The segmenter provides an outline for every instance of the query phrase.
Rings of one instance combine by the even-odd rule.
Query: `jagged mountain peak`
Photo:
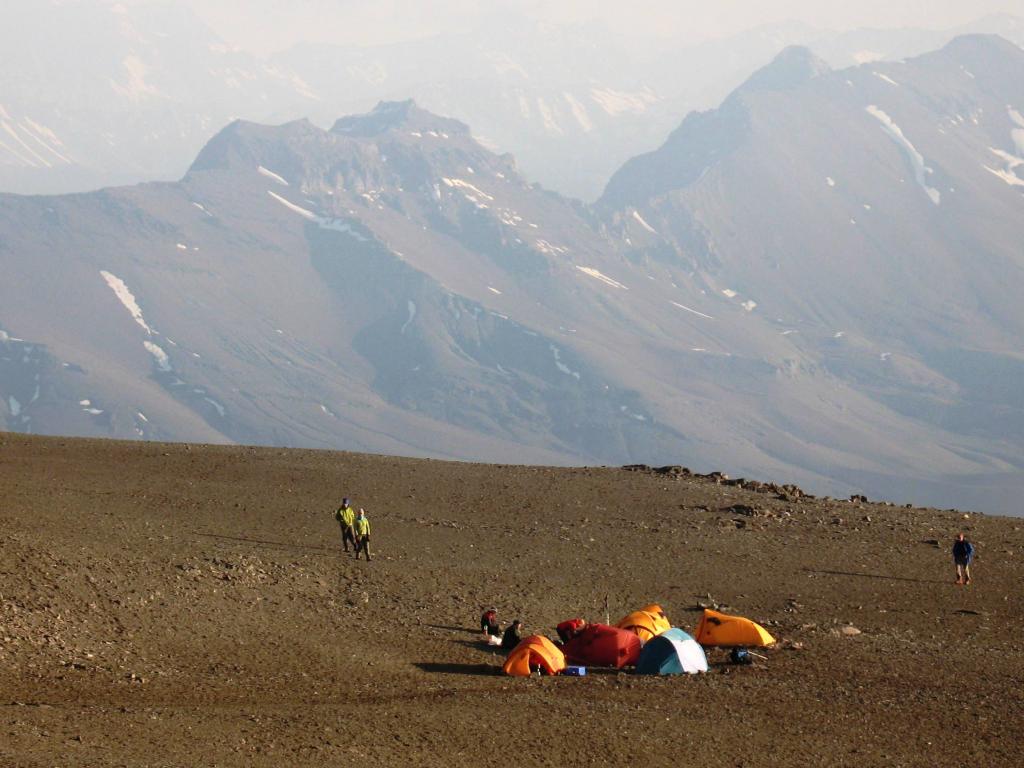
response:
[[[785,48],[767,65],[756,72],[738,89],[739,93],[757,91],[779,91],[790,90],[832,70],[823,59],[817,57],[808,47],[792,45]]]
[[[290,181],[315,180],[315,185],[326,183],[336,192],[344,188],[356,189],[415,188],[441,178],[475,172],[466,168],[498,174],[505,179],[518,179],[514,159],[509,155],[497,155],[475,141],[466,125],[457,120],[442,117],[421,108],[412,100],[397,102],[382,102],[369,113],[339,118],[331,130],[324,130],[305,118],[275,126],[236,120],[219,132],[201,151],[189,169],[189,174],[215,171],[250,172],[273,169],[274,174]]]
[[[977,52],[1017,55],[1022,54],[1022,49],[1011,41],[998,34],[971,33],[957,36],[948,42],[938,53],[942,54],[979,53]]]
[[[1020,71],[1024,65],[1024,51],[1014,43],[997,34],[972,33],[957,36],[939,50],[917,57],[906,62],[923,68],[934,76],[939,72],[958,79],[965,76],[969,77],[971,83],[988,90],[1004,91],[1017,104],[1022,96]]]
[[[402,101],[381,101],[371,112],[360,115],[353,115],[340,118],[331,129],[332,133],[356,137],[372,137],[398,130],[423,133],[433,132],[451,135],[470,136],[469,127],[457,120],[440,116],[422,108],[412,99]]]
[[[280,154],[288,145],[304,138],[323,136],[325,132],[304,118],[276,126],[271,126],[243,120],[235,120],[215,135],[202,149],[189,169],[189,173],[242,166],[254,166],[263,160],[268,153]]]

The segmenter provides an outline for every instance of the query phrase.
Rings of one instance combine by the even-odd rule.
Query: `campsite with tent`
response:
[[[559,625],[571,624],[571,636],[558,645],[542,635],[532,635],[525,638],[510,652],[502,667],[503,674],[520,677],[535,673],[553,675],[564,673],[582,677],[589,666],[614,669],[634,668],[636,674],[645,675],[695,674],[709,671],[706,648],[733,648],[732,660],[738,663],[748,660],[748,647],[769,647],[776,641],[762,626],[746,618],[728,615],[709,609],[703,609],[694,637],[677,627],[673,628],[660,604],[650,604],[625,616],[615,625],[588,623],[580,619],[570,620]]]
[[[0,765],[30,768],[58,765],[119,766],[491,765],[798,766],[1020,766],[1017,733],[1024,732],[1023,545],[1020,519],[855,500],[815,498],[794,488],[670,469],[491,466],[305,450],[99,441],[0,434],[0,525]],[[375,535],[372,563],[344,552],[333,513],[343,495],[368,511]],[[495,605],[502,625],[522,619],[524,646],[512,656],[481,641],[480,608]],[[964,530],[978,549],[971,586],[957,586],[949,545]],[[558,626],[577,618],[574,637],[558,638]],[[749,665],[732,660],[736,648],[749,650]],[[587,668],[585,676],[564,675],[562,666]]]

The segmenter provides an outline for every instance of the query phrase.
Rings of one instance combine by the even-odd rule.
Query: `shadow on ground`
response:
[[[210,538],[218,540],[238,542],[289,550],[307,551],[333,557],[340,557],[349,554],[331,548],[280,542],[255,538],[241,537],[192,531],[193,535],[206,538]]]
[[[823,575],[833,575],[887,580],[920,583],[927,583],[944,584],[948,582],[940,579],[925,579],[909,577],[894,576],[883,574],[878,574],[835,570],[803,568],[805,572]]]
[[[436,674],[474,675],[479,676],[492,676],[500,673],[500,667],[496,667],[492,665],[485,664],[446,663],[424,662],[414,664],[417,668],[425,672]]]

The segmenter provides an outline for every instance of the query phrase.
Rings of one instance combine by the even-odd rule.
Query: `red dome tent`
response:
[[[602,624],[589,624],[561,648],[569,662],[590,666],[602,666],[618,668],[635,665],[640,655],[641,641],[634,632]]]

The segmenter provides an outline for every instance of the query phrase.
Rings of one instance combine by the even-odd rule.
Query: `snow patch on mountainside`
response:
[[[290,210],[311,221],[317,221],[319,217],[311,211],[294,204],[272,191],[268,190],[268,194],[273,198]]]
[[[536,101],[538,110],[541,116],[546,131],[552,135],[563,135],[564,131],[559,124],[553,110],[542,97],[538,97]]]
[[[1024,158],[1019,157],[998,149],[989,147],[989,151],[1004,161],[1006,165],[1004,169],[999,169],[993,168],[987,165],[982,165],[985,170],[995,175],[1011,186],[1024,186],[1024,180],[1018,176],[1015,169],[1019,166],[1024,165]]]
[[[520,75],[525,79],[529,79],[529,73],[517,62],[506,53],[501,51],[490,51],[485,54],[497,74],[502,75],[512,72]]]
[[[896,81],[884,74],[876,71],[872,71],[874,75],[884,81],[894,86],[900,86]]]
[[[670,301],[671,304],[676,307],[696,315],[710,320],[714,320],[715,319],[711,316],[689,307],[674,301]]]
[[[138,101],[146,97],[152,97],[164,95],[157,88],[146,81],[146,76],[148,72],[148,67],[136,54],[130,54],[123,59],[122,64],[125,71],[125,78],[123,84],[110,79],[110,84],[116,92],[134,101]]]
[[[23,130],[41,146],[53,154],[64,163],[71,164],[71,160],[55,148],[57,147],[65,148],[62,142],[53,130],[36,122],[30,118],[25,117],[23,121]]]
[[[584,132],[588,133],[592,131],[594,126],[583,104],[574,97],[571,93],[565,92],[563,95],[571,110],[576,120]]]
[[[941,201],[941,196],[938,190],[928,185],[926,175],[932,173],[932,169],[925,165],[924,158],[889,115],[875,105],[869,105],[865,110],[882,124],[883,129],[897,145],[901,147],[913,167],[917,183],[935,205],[939,205]]]
[[[605,275],[596,269],[577,265],[574,267],[581,272],[602,282],[608,285],[619,289],[628,290],[628,287],[621,283]]]
[[[489,201],[493,202],[494,197],[484,192],[474,185],[461,179],[453,178],[447,178],[443,177],[442,180],[447,186],[467,190],[473,194]],[[478,202],[480,201],[470,198],[471,202]]]
[[[417,307],[414,301],[408,299],[407,306],[408,318],[402,326],[400,331],[400,335],[403,335],[408,327],[415,319],[417,312]]]
[[[1,139],[0,140],[0,150],[2,150],[14,160],[15,165],[30,167],[37,167],[33,161],[22,155]]]
[[[222,418],[226,416],[226,410],[224,406],[219,402],[212,398],[208,397],[203,397],[204,401],[208,403],[217,411],[218,415]]]
[[[657,102],[658,98],[649,90],[631,93],[605,88],[592,88],[590,92],[591,98],[608,114],[614,117],[628,112],[637,113],[644,113],[649,106]]]
[[[143,344],[145,348],[153,357],[159,369],[165,372],[170,372],[172,368],[168,355],[160,346],[150,341],[144,341]]]
[[[632,214],[633,217],[644,229],[653,234],[657,234],[656,230],[648,224],[638,211],[634,210]]]
[[[552,343],[549,347],[553,355],[556,367],[560,371],[565,374],[573,377],[578,380],[581,378],[579,372],[571,370],[567,365],[562,362],[560,349]]]
[[[108,271],[102,270],[100,274],[122,304],[129,312],[134,320],[149,334],[152,335],[154,331],[146,322],[140,307],[137,302],[133,294],[122,280]]]
[[[321,217],[317,217],[317,223],[323,229],[346,233],[359,242],[368,242],[369,238],[356,231],[349,222],[339,219],[329,219]]]
[[[289,186],[289,183],[282,177],[278,174],[268,169],[261,165],[259,165],[256,170],[262,175],[275,181],[284,186]]]
[[[1015,145],[1018,152],[1024,156],[1024,115],[1011,107],[1008,107],[1008,113],[1011,120],[1018,127],[1011,130],[1011,137]]]
[[[2,125],[4,130],[22,149],[30,159],[24,161],[32,167],[40,167],[36,164],[38,163],[47,168],[53,168],[52,164],[38,153],[22,139],[13,126],[3,120]]]
[[[268,189],[269,195],[288,209],[308,220],[316,223],[321,229],[330,230],[346,233],[360,242],[367,242],[368,238],[353,229],[350,223],[344,220],[322,217],[307,209],[297,205]]]
[[[520,112],[520,114],[524,119],[529,120],[531,116],[532,112],[528,98],[523,92],[518,92],[518,101]]]
[[[881,60],[885,57],[884,54],[870,50],[861,50],[853,54],[854,61],[858,64],[865,64]]]
[[[554,245],[544,239],[537,239],[535,242],[535,247],[541,252],[551,256],[555,256],[566,253],[570,250],[566,246]],[[529,224],[529,226],[536,228],[535,224]]]

